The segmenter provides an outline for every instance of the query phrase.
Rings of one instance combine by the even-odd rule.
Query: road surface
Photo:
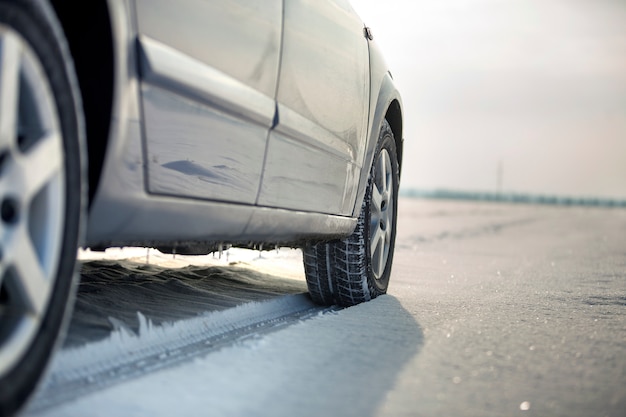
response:
[[[395,258],[389,295],[349,309],[315,310],[306,299],[298,252],[289,251],[273,260],[286,269],[264,270],[268,262],[247,261],[247,267],[220,265],[177,272],[139,264],[117,263],[93,264],[85,274],[93,279],[81,288],[76,316],[67,341],[38,397],[24,414],[46,416],[169,416],[173,415],[260,416],[598,416],[626,417],[626,209],[542,206],[402,199]],[[102,344],[104,349],[130,349],[129,339],[150,343],[157,330],[141,330],[141,316],[157,329],[175,321],[173,328],[199,328],[191,322],[201,313],[218,322],[247,301],[254,301],[246,315],[260,316],[255,308],[274,309],[273,305],[292,305],[306,313],[275,327],[272,320],[260,319],[260,328],[242,326],[244,336],[231,338],[218,347],[182,357],[163,366],[141,368],[146,361],[134,361],[139,371],[98,385],[77,397],[46,405],[54,386],[54,375],[83,357],[98,361],[95,345]],[[142,285],[103,285],[96,275],[115,269],[117,282],[132,281]],[[164,350],[152,364],[168,357],[170,350]],[[94,377],[86,375],[84,385],[94,384]],[[217,277],[216,287],[203,275]],[[181,287],[192,301],[186,306]]]

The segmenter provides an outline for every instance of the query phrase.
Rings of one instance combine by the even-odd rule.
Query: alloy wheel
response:
[[[45,316],[54,287],[62,245],[65,207],[65,176],[63,139],[53,94],[41,64],[33,50],[17,32],[8,27],[0,25],[0,348],[0,376],[6,373],[28,349],[34,339]]]
[[[392,239],[393,220],[394,212],[393,205],[394,199],[393,168],[389,154],[386,149],[382,149],[378,156],[374,172],[374,180],[372,186],[370,213],[370,252],[372,273],[376,279],[380,279],[384,272],[387,262]]]

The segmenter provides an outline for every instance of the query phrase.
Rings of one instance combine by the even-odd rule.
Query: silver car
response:
[[[0,0],[0,415],[11,415],[23,405],[40,377],[72,305],[77,247],[148,246],[175,253],[197,254],[213,252],[223,245],[302,247],[309,294],[317,303],[350,306],[373,298],[387,291],[394,248],[402,142],[403,115],[400,96],[370,32],[345,0],[118,0],[71,2],[60,0]]]

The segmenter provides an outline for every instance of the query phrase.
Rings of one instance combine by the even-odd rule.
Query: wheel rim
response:
[[[47,312],[50,298],[54,289],[63,237],[65,201],[65,175],[63,141],[53,94],[42,66],[33,50],[17,32],[0,24],[0,376],[4,375],[20,360],[30,347]]]
[[[372,189],[370,208],[370,252],[372,273],[377,280],[383,276],[387,263],[391,244],[394,215],[394,197],[393,168],[389,154],[386,149],[382,149],[378,157],[374,171],[374,179]]]

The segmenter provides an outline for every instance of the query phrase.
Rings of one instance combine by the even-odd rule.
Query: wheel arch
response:
[[[114,80],[114,58],[112,29],[108,3],[104,0],[77,2],[70,2],[62,0],[49,0],[60,22],[69,47],[80,88],[85,124],[88,161],[88,196],[90,204],[99,184],[108,142],[113,104]]]
[[[394,99],[390,104],[386,113],[385,118],[388,122],[394,135],[398,160],[399,171],[401,172],[403,156],[403,119],[402,108],[399,99]]]
[[[369,168],[372,164],[380,130],[385,119],[388,122],[394,135],[398,160],[399,169],[401,169],[402,163],[403,141],[403,114],[401,97],[394,84],[390,73],[386,70],[383,75],[378,77],[378,82],[375,82],[376,68],[372,65],[372,80],[371,85],[377,87],[372,89],[372,95],[370,103],[369,127],[368,131],[366,152],[364,156],[355,204],[353,211],[353,217],[358,217],[364,197],[368,179]]]

